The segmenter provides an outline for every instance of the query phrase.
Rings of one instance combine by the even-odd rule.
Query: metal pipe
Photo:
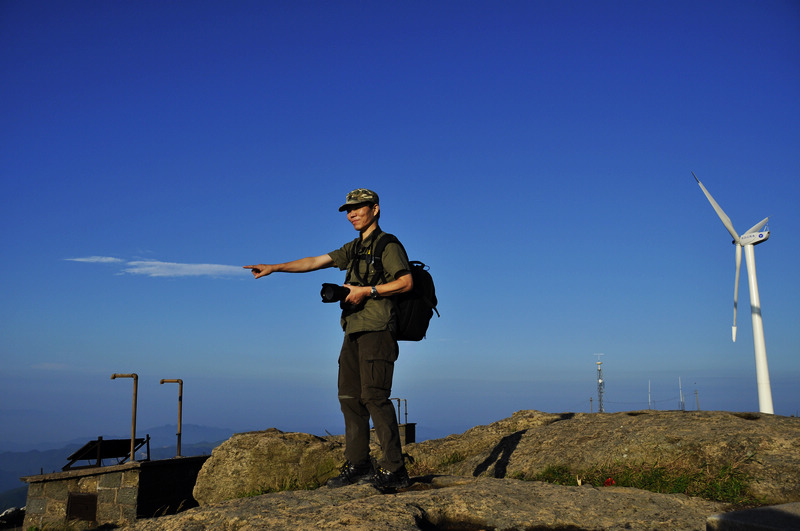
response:
[[[138,376],[136,373],[124,374],[115,373],[111,375],[111,379],[122,378],[133,378],[133,395],[132,418],[131,432],[130,455],[130,460],[131,462],[135,461],[135,441],[136,425],[137,403],[138,381]]]
[[[178,420],[177,441],[177,457],[181,457],[181,448],[182,426],[182,403],[183,387],[183,383],[182,379],[161,379],[159,384],[170,383],[179,383],[178,406]]]
[[[405,407],[404,413],[405,413],[404,419],[405,424],[409,423],[408,422],[407,407],[407,399],[395,398],[391,398],[388,400],[397,400],[397,419],[398,423],[400,422],[401,406],[401,402],[403,402]]]

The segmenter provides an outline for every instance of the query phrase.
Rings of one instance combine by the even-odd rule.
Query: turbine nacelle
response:
[[[756,245],[762,243],[768,239],[770,235],[770,231],[762,231],[764,232],[750,233],[751,234],[746,233],[740,237],[740,245]]]

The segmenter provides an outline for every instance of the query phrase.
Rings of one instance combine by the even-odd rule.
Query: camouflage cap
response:
[[[351,206],[365,204],[379,204],[379,198],[377,193],[368,189],[362,188],[354,190],[347,194],[345,204],[339,207],[339,212],[344,211]]]

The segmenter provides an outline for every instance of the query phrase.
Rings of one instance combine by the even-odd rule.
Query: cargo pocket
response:
[[[362,350],[362,369],[361,374],[362,398],[366,400],[373,399],[388,399],[391,392],[394,368],[394,363],[397,358],[398,350],[397,344],[392,338],[388,331],[370,333],[368,337],[364,337],[365,341],[359,345]]]
[[[394,363],[383,359],[367,360],[370,377],[368,382],[365,382],[368,392],[371,397],[388,397],[391,391],[393,376]]]

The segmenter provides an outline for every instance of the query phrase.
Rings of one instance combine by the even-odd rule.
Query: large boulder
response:
[[[194,498],[202,505],[229,499],[257,495],[275,491],[316,488],[336,472],[343,461],[343,446],[340,438],[324,439],[313,435],[301,433],[286,433],[273,428],[265,431],[236,434],[215,449],[199,473],[193,492]]]

